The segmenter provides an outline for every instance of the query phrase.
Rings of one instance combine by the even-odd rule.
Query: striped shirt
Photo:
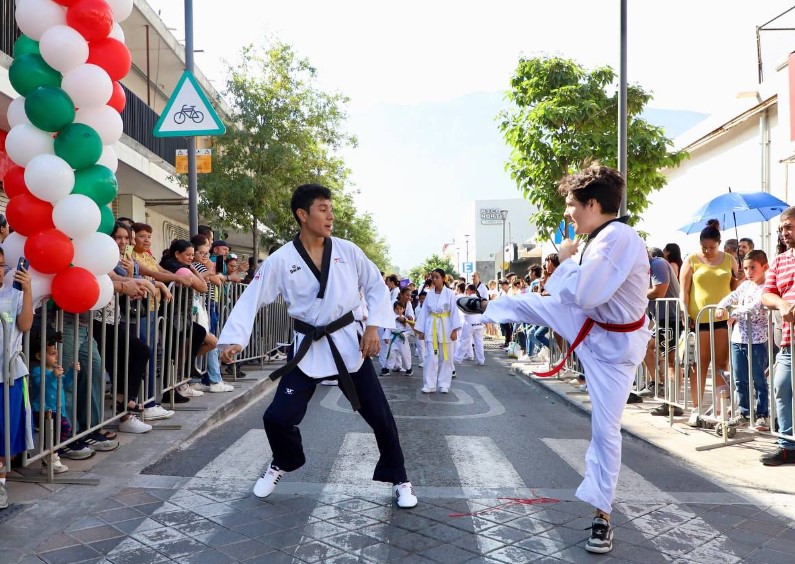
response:
[[[779,296],[789,303],[795,303],[795,256],[792,250],[788,250],[774,258],[766,275],[766,281],[763,289],[763,293],[770,293]],[[790,323],[783,321],[782,334],[782,347],[790,345]]]

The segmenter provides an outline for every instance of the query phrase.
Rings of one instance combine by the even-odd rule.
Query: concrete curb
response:
[[[795,466],[765,467],[758,460],[760,454],[775,449],[775,438],[769,435],[743,431],[737,435],[753,435],[755,441],[697,452],[696,446],[714,445],[723,441],[712,431],[694,429],[684,425],[685,417],[676,417],[674,425],[670,427],[668,417],[653,417],[647,412],[661,402],[645,399],[643,403],[627,405],[622,418],[622,431],[633,437],[667,453],[682,463],[694,466],[710,479],[723,487],[730,487],[742,495],[757,500],[774,495],[795,495]],[[567,380],[577,376],[573,374],[564,379],[534,377],[533,371],[544,366],[515,362],[510,366],[510,372],[528,382],[554,393],[569,404],[586,413],[591,413],[590,401],[587,393],[577,391]]]
[[[207,407],[203,410],[178,411],[172,419],[160,421],[164,424],[179,424],[182,428],[174,430],[154,430],[142,435],[118,434],[122,446],[112,453],[99,453],[86,461],[68,461],[70,470],[64,477],[100,478],[100,485],[88,486],[64,484],[34,484],[9,481],[11,501],[18,503],[20,495],[26,507],[12,516],[0,526],[0,541],[3,562],[21,562],[31,557],[33,547],[37,547],[49,538],[62,532],[73,523],[94,512],[109,497],[114,495],[145,469],[175,450],[185,447],[220,424],[269,394],[278,384],[266,377],[283,363],[270,364],[267,370],[251,370],[254,366],[248,366],[247,378],[237,381],[242,387],[232,392],[209,394],[191,400],[191,407]],[[36,474],[36,469],[25,470],[25,475]],[[167,438],[161,436],[168,432]]]

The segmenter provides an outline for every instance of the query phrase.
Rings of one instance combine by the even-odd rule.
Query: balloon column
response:
[[[8,78],[19,95],[8,107],[8,120],[11,128],[3,142],[11,165],[4,171],[3,186],[9,199],[6,217],[14,231],[3,243],[7,264],[14,266],[22,255],[29,260],[35,300],[50,294],[58,306],[72,314],[104,307],[114,295],[109,275],[118,262],[118,248],[109,235],[115,221],[109,205],[117,194],[116,170],[119,163],[112,145],[120,139],[125,95],[118,81],[126,75],[132,65],[120,23],[130,15],[134,0],[17,0],[15,17],[22,34],[15,44]]]

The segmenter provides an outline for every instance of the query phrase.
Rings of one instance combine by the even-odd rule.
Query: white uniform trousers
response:
[[[472,333],[472,339],[474,347],[474,354],[477,364],[482,365],[485,363],[484,346],[484,335],[485,325],[482,323],[471,325]]]
[[[425,347],[426,352],[423,370],[423,387],[433,389],[446,388],[450,389],[452,378],[454,349],[455,342],[440,343],[438,346],[438,355],[434,350],[434,343],[426,338]],[[447,346],[447,360],[444,359],[443,347]]]
[[[391,347],[390,357],[388,360],[388,366],[392,369],[401,368],[408,371],[412,366],[412,361],[410,347],[407,334],[405,334],[406,340],[398,338],[392,343]],[[388,348],[388,344],[384,346]]]
[[[421,364],[425,362],[424,361],[426,350],[426,346],[425,340],[417,338],[416,343],[416,352]]]
[[[459,337],[455,343],[455,355],[454,360],[455,364],[459,364],[466,358],[470,359],[473,358],[472,354],[472,325],[468,323],[464,323]]]
[[[596,357],[588,347],[588,337],[575,351],[584,368],[592,410],[592,437],[586,456],[586,474],[576,493],[578,498],[609,514],[612,510],[612,504],[621,464],[621,417],[635,377],[637,365],[630,363],[610,363]],[[514,299],[506,298],[490,302],[483,317],[483,322],[521,322],[548,326],[570,343],[574,340],[586,318],[581,310],[563,304],[552,296],[543,297],[538,294],[525,294],[520,298]],[[633,349],[644,346],[642,338],[632,339],[631,350],[627,350],[627,358],[643,358]],[[623,338],[622,347],[626,347],[626,334],[608,333],[610,337]],[[602,330],[595,326],[591,332]]]

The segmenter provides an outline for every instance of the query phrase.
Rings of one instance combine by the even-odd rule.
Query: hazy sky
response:
[[[422,124],[402,138],[394,136],[401,123],[389,123],[389,116],[402,121],[405,112],[423,115],[449,111],[449,103],[473,93],[504,93],[519,56],[549,54],[569,57],[588,67],[619,64],[619,0],[499,1],[405,0],[398,4],[357,1],[292,0],[285,2],[242,0],[194,0],[195,48],[205,51],[196,55],[196,63],[218,88],[223,87],[223,60],[235,61],[241,46],[250,43],[262,44],[274,36],[290,44],[317,67],[322,88],[340,91],[350,97],[351,130],[360,137],[360,147],[347,157],[359,194],[359,206],[373,213],[377,228],[390,239],[393,262],[407,270],[450,240],[463,208],[458,199],[510,197],[519,195],[493,152],[482,162],[455,162],[444,152],[435,160],[427,156],[438,153],[438,147],[423,146]],[[756,27],[791,7],[793,0],[730,3],[720,0],[651,2],[629,1],[628,78],[654,93],[652,107],[710,112],[732,100],[737,92],[754,89],[756,82]],[[177,0],[148,0],[180,40],[184,37],[184,3]],[[466,112],[456,118],[456,126],[467,131],[468,119],[477,122],[476,131],[494,118],[493,106],[477,104],[490,114],[476,115]],[[396,141],[410,140],[411,150],[395,154]],[[432,233],[420,228],[424,217],[434,221]],[[467,178],[478,176],[481,188],[467,186]],[[427,135],[428,142],[439,143],[439,135]],[[371,125],[375,115],[380,127]]]

